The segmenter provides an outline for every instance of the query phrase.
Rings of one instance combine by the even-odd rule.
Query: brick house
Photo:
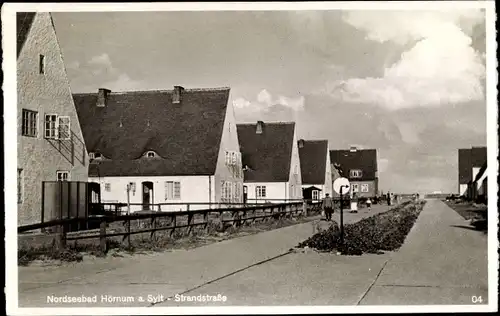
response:
[[[332,170],[334,169],[338,170],[340,176],[349,179],[351,185],[350,194],[356,193],[358,197],[369,197],[371,198],[378,194],[378,176],[377,153],[376,149],[359,149],[353,146],[348,150],[330,150],[330,159],[332,166]],[[334,192],[334,196],[338,196],[338,194]]]
[[[258,201],[283,202],[287,200],[291,200],[302,199],[300,159],[297,144],[297,139],[295,126],[295,122],[265,123],[259,120],[256,124],[237,124],[238,136],[242,155],[242,159],[244,170],[245,199],[250,202]]]
[[[42,182],[47,181],[87,181],[89,159],[85,147],[62,56],[51,15],[45,12],[35,13],[18,13],[16,18],[17,22],[17,89],[18,163],[18,226],[41,222],[42,196]],[[46,220],[54,219],[55,214],[45,214]]]
[[[173,90],[116,92],[100,88],[97,93],[75,94],[74,98],[83,131],[84,138],[92,161],[89,170],[89,181],[92,182],[94,203],[99,199],[103,203],[126,203],[128,198],[133,206],[130,211],[149,210],[153,204],[168,203],[208,203],[190,208],[207,208],[209,203],[242,202],[243,173],[233,108],[228,103],[230,88],[191,89],[175,86]],[[160,210],[185,210],[185,206],[162,206]]]
[[[299,152],[303,194],[304,199],[321,200],[327,193],[332,197],[332,176],[330,158],[330,154],[327,140],[306,140],[300,139],[298,142],[298,148]]]

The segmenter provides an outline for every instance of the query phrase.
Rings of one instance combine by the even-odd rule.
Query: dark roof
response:
[[[459,184],[466,184],[473,180],[472,177],[472,168],[476,167],[482,167],[487,160],[487,147],[471,147],[473,148],[460,149],[458,150]]]
[[[262,133],[257,135],[256,130],[256,124],[238,124],[237,127],[240,150],[242,154],[242,163],[251,169],[244,172],[244,180],[247,182],[285,182],[289,181],[291,159],[294,137],[295,123],[291,122],[283,122],[281,123],[264,123]]]
[[[99,169],[100,176],[157,175],[213,175],[215,172],[230,88],[219,88],[217,89],[187,89],[182,92],[182,102],[178,104],[172,103],[172,90],[162,91],[144,91],[109,93],[106,107],[97,107],[97,94],[74,94],[74,100],[83,134],[88,151],[101,153],[107,160],[102,160]],[[148,150],[156,152],[161,158],[143,160],[141,156]],[[94,175],[96,165],[90,168],[90,175]]]
[[[377,177],[377,173],[378,169],[377,164],[377,153],[376,149],[357,149],[356,151],[346,150],[330,150],[330,160],[332,164],[340,164],[340,168],[342,171],[342,176],[348,178],[349,178],[349,170],[358,169],[362,171],[362,175],[361,178],[356,178],[356,180],[362,181],[366,181],[375,180]]]
[[[328,148],[328,141],[326,140],[299,140],[299,151],[302,180],[302,184],[308,185],[311,184],[325,184],[326,163]],[[300,146],[301,142],[302,141],[303,147]]]
[[[27,38],[36,13],[34,12],[18,12],[16,16],[16,21],[17,43],[17,57],[19,57],[20,53],[25,42]]]

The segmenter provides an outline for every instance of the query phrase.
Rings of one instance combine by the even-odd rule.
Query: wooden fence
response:
[[[114,214],[91,216],[83,218],[64,219],[18,227],[18,233],[22,233],[51,227],[55,227],[55,248],[60,249],[66,248],[66,242],[71,240],[94,239],[100,239],[100,249],[105,252],[108,238],[121,237],[126,246],[131,246],[131,235],[149,233],[151,242],[156,240],[156,232],[163,231],[170,231],[170,237],[177,231],[182,229],[187,230],[188,235],[196,228],[201,227],[206,234],[210,225],[214,225],[223,227],[228,224],[237,227],[256,222],[284,218],[292,218],[299,215],[306,216],[316,213],[320,210],[320,204],[316,202],[304,202],[258,205],[236,208],[225,208],[172,212],[161,212],[157,211],[145,212],[139,212],[123,215],[118,213]],[[92,223],[98,224],[99,231],[84,235],[68,236],[68,227],[75,224],[88,226]]]

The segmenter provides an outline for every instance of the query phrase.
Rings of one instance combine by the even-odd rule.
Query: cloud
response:
[[[126,74],[122,74],[115,80],[113,80],[103,84],[104,87],[113,91],[124,91],[143,90],[144,88],[144,84],[142,81],[138,81],[131,78]]]
[[[232,102],[237,112],[243,116],[250,114],[263,114],[280,111],[300,111],[304,109],[305,103],[305,98],[301,96],[293,98],[281,95],[274,97],[270,92],[264,89],[257,94],[256,99],[251,101],[241,97],[237,98]]]
[[[71,69],[73,75],[71,81],[72,85],[79,88],[74,91],[83,92],[94,92],[99,88],[104,87],[114,91],[144,90],[148,88],[145,82],[136,80],[132,78],[126,73],[119,69],[115,68],[110,57],[106,52],[105,53],[91,57],[82,67],[79,62],[75,62],[68,65],[68,68]]]
[[[93,65],[108,67],[112,67],[112,63],[108,54],[104,53],[103,54],[96,56],[92,57],[88,62],[88,64]]]
[[[462,29],[460,25],[466,25],[468,29],[483,21],[484,15],[479,11],[416,12],[412,11],[403,12],[353,11],[345,13],[344,20],[351,25],[366,32],[366,39],[380,43],[391,42],[401,45],[411,45],[410,49],[403,53],[398,61],[385,68],[383,75],[378,77],[352,78],[330,82],[323,91],[335,98],[348,102],[375,104],[394,110],[403,108],[440,106],[449,103],[458,103],[484,99],[482,81],[485,76],[485,66],[482,54],[473,48],[471,35]]]

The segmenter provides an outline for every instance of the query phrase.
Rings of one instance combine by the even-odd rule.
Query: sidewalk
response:
[[[411,305],[416,304],[473,304],[472,297],[481,297],[483,304],[487,303],[488,291],[488,276],[487,235],[471,229],[467,221],[441,201],[437,200],[428,200],[424,210],[419,217],[402,248],[394,254],[374,284],[361,303],[366,305],[399,304]]]
[[[64,267],[51,267],[45,268],[19,267],[19,303],[21,307],[50,306],[64,306],[64,304],[47,304],[47,295],[67,296],[114,295],[147,296],[148,294],[170,296],[183,292],[266,260],[279,256],[314,234],[318,220],[296,225],[243,237],[228,240],[189,250],[180,250],[152,255],[143,255],[126,258],[106,258]],[[344,214],[347,223],[387,210],[387,206],[381,206],[378,210],[374,207],[369,213],[362,210],[356,214],[348,213]],[[134,304],[71,304],[72,307],[83,306],[148,306],[147,302],[140,303],[134,301]],[[331,224],[323,221],[327,225]]]

